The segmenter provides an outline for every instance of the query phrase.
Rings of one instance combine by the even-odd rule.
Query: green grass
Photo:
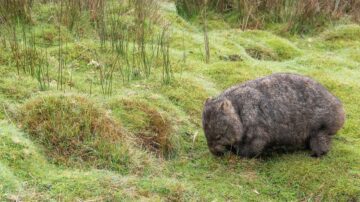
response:
[[[0,201],[12,200],[33,201],[75,201],[79,200],[100,201],[293,201],[360,201],[360,195],[360,49],[359,25],[348,24],[327,28],[325,32],[307,36],[279,36],[269,31],[245,31],[230,29],[216,18],[211,19],[210,25],[214,28],[209,33],[212,57],[209,64],[204,64],[203,36],[200,29],[176,15],[173,3],[164,3],[161,7],[162,15],[173,24],[171,50],[171,57],[174,69],[174,78],[167,86],[161,82],[161,67],[155,68],[149,78],[123,83],[119,72],[115,72],[113,83],[113,96],[102,96],[98,70],[87,64],[91,61],[107,62],[107,51],[102,50],[91,28],[86,26],[83,37],[65,30],[63,38],[68,41],[63,53],[69,63],[64,76],[68,82],[65,86],[65,94],[56,90],[57,56],[57,29],[48,21],[53,4],[35,7],[35,33],[39,40],[38,51],[48,50],[50,55],[50,89],[41,93],[37,81],[30,76],[22,74],[18,76],[8,48],[0,50],[0,88]],[[343,102],[347,119],[344,127],[334,138],[332,149],[328,155],[318,159],[311,158],[306,150],[283,154],[279,153],[256,159],[245,159],[231,155],[220,158],[212,156],[208,150],[201,126],[201,114],[204,101],[233,85],[276,72],[292,72],[310,76],[320,82]],[[107,141],[107,135],[117,128],[123,131],[119,144],[129,149],[122,150]],[[90,155],[92,161],[84,161],[79,157],[88,155],[87,151],[77,148],[91,148],[97,155]],[[241,61],[224,61],[221,56],[239,55]],[[147,143],[164,143],[162,147],[148,147]],[[73,154],[62,156],[67,148],[72,150]],[[187,56],[186,63],[182,62],[184,52]],[[160,150],[169,155],[158,155]]]

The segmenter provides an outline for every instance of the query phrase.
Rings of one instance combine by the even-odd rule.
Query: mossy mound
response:
[[[285,39],[279,37],[268,32],[260,31],[247,31],[240,34],[240,37],[235,37],[235,40],[239,42],[245,49],[248,55],[255,59],[260,60],[267,60],[280,61],[289,60],[301,55],[301,51],[293,44],[289,41]]]
[[[176,148],[173,136],[172,135],[173,130],[170,119],[163,113],[159,112],[156,108],[151,106],[147,102],[133,99],[115,99],[110,102],[109,105],[115,115],[123,122],[124,126],[134,133],[137,138],[138,143],[150,151],[160,156],[164,157],[168,157],[176,153]]]
[[[70,165],[89,165],[98,168],[104,168],[122,171],[128,171],[129,167],[134,164],[138,156],[131,148],[131,144],[126,136],[124,131],[119,123],[113,120],[106,111],[84,96],[70,95],[49,95],[36,97],[26,102],[20,109],[19,121],[21,125],[31,136],[34,140],[44,146],[46,153],[50,159],[59,164]]]
[[[336,27],[323,33],[321,37],[325,40],[327,41],[342,40],[355,40],[360,41],[360,26],[356,24],[351,24],[353,25],[344,25]]]
[[[358,48],[360,44],[360,26],[355,24],[352,24],[348,25],[343,25],[335,27],[326,31],[319,36],[317,41],[318,45],[317,46],[322,49],[331,49],[338,50],[336,49]]]

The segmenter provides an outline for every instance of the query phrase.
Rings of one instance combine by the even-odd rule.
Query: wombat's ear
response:
[[[226,111],[231,109],[232,103],[231,104],[230,100],[226,99],[221,103],[220,108],[221,110]]]
[[[208,97],[205,102],[205,104],[208,104],[212,98],[210,97]]]

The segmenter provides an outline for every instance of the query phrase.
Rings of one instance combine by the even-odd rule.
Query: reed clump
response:
[[[285,30],[294,33],[301,33],[308,32],[333,20],[337,20],[343,17],[349,16],[355,21],[360,22],[360,2],[356,0],[345,1],[329,0],[306,0],[302,1],[296,0],[287,0],[283,1],[279,0],[208,0],[207,7],[214,12],[222,14],[231,22],[236,26],[245,29],[255,29],[262,28],[268,23],[287,23]],[[176,3],[178,13],[184,17],[191,18],[200,14],[203,9],[205,4],[205,0],[200,1],[188,0],[177,0]]]
[[[31,11],[33,5],[33,1],[29,0],[2,0],[0,6],[0,24],[6,23],[7,24],[13,24],[17,22],[29,23],[32,22],[32,18]]]

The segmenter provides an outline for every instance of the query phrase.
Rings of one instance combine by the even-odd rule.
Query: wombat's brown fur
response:
[[[257,156],[267,149],[282,147],[293,149],[310,148],[312,152],[313,156],[319,157],[325,154],[329,151],[332,136],[343,126],[345,118],[344,110],[340,101],[330,93],[321,85],[310,78],[294,74],[279,73],[231,87],[216,98],[206,100],[203,112],[203,126],[207,140],[208,146],[211,152],[216,155],[220,155],[227,151],[232,151],[241,156],[249,157],[253,157]]]

